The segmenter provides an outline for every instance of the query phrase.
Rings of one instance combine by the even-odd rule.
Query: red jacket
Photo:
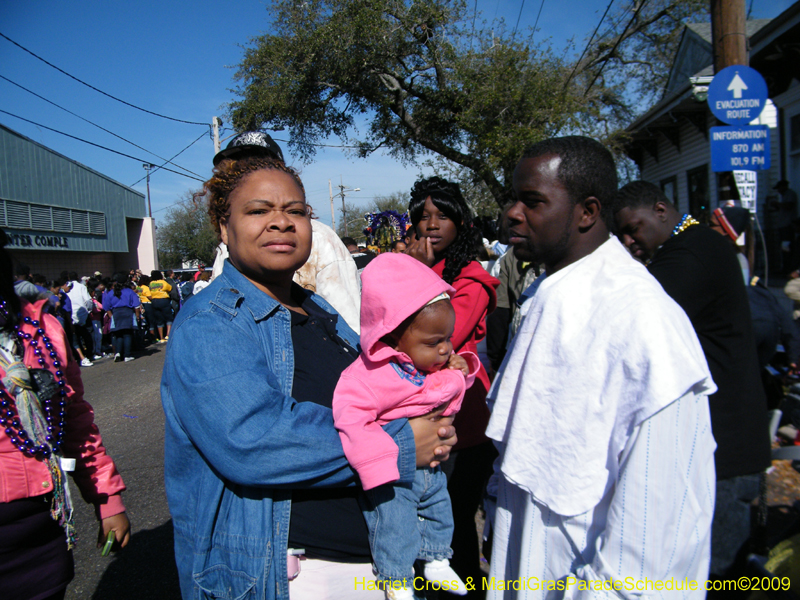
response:
[[[451,301],[456,313],[455,331],[452,340],[454,352],[470,351],[477,355],[477,343],[485,337],[486,333],[485,317],[496,308],[496,289],[499,285],[499,281],[493,277],[475,260],[463,268],[452,284],[456,291]],[[474,446],[489,440],[484,433],[489,420],[490,413],[486,404],[486,398],[491,382],[485,369],[482,364],[473,384],[467,391],[463,401],[461,410],[456,417],[454,424],[459,438],[455,450]],[[431,268],[441,277],[444,269],[444,259]]]
[[[98,518],[103,519],[126,511],[119,493],[126,489],[112,459],[107,455],[98,429],[94,422],[93,408],[82,398],[84,391],[78,364],[74,361],[65,333],[58,321],[52,316],[43,312],[46,299],[31,304],[21,299],[21,312],[23,317],[27,316],[34,320],[39,320],[46,334],[50,339],[61,362],[67,383],[65,430],[62,447],[64,457],[78,459],[73,478],[85,500],[94,504]],[[53,488],[51,475],[45,463],[23,454],[13,445],[4,431],[0,429],[0,502],[4,503],[19,499],[39,496],[51,492]],[[26,343],[24,347],[24,361],[27,366],[38,365],[31,347]],[[35,327],[23,323],[22,331],[35,334]],[[0,375],[5,376],[4,372],[0,368]]]

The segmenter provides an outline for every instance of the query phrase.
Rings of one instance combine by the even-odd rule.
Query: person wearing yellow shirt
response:
[[[150,278],[145,275],[139,275],[134,282],[136,292],[139,297],[146,324],[153,341],[157,340],[153,323],[154,323],[153,310],[151,299],[151,294],[149,286]]]
[[[156,270],[151,271],[149,287],[153,317],[153,323],[158,331],[158,343],[167,342],[173,319],[172,308],[169,294],[172,289],[172,287],[164,278],[160,270]],[[163,334],[166,329],[166,336]]]

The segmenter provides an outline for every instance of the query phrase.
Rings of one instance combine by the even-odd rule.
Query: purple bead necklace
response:
[[[46,442],[38,445],[23,428],[16,410],[15,400],[9,395],[4,386],[0,383],[0,427],[3,427],[11,442],[24,454],[40,459],[47,459],[54,453],[58,452],[62,443],[65,420],[66,394],[66,383],[58,356],[51,341],[46,335],[39,321],[26,316],[21,320],[36,329],[34,334],[23,332],[20,325],[15,326],[16,334],[24,348],[25,341],[32,348],[40,368],[46,368],[45,354],[42,350],[42,345],[55,370],[56,382],[59,388],[58,395],[48,399],[40,398],[47,426]],[[9,315],[5,301],[0,298],[0,311],[8,321]],[[36,337],[41,337],[41,344],[37,341]]]

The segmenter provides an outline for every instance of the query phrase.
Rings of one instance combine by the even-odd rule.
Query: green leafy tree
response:
[[[488,217],[493,219],[498,216],[499,210],[497,202],[484,182],[477,177],[474,172],[467,168],[437,156],[434,160],[427,161],[427,165],[433,169],[436,175],[454,182],[458,183],[464,197],[472,212],[474,217]]]
[[[410,200],[410,192],[398,191],[387,195],[375,197],[370,204],[369,212],[376,212],[395,211],[402,214],[407,212]]]
[[[420,155],[437,155],[472,173],[472,181],[501,205],[510,197],[511,177],[521,150],[531,143],[556,135],[582,132],[600,137],[610,144],[619,143],[618,128],[642,107],[639,93],[652,88],[652,97],[665,76],[683,21],[699,12],[700,0],[624,0],[619,14],[607,20],[577,59],[569,59],[544,44],[532,44],[532,34],[508,33],[502,22],[479,24],[462,0],[273,0],[270,7],[272,33],[254,39],[237,71],[239,99],[228,107],[236,129],[260,128],[289,129],[291,149],[305,160],[313,158],[316,144],[334,134],[350,144],[362,158],[381,147],[400,160],[415,162]],[[366,131],[357,132],[357,119],[366,119]]]
[[[340,207],[336,218],[337,234],[341,237],[348,235],[361,244],[366,240],[363,230],[366,225],[364,214],[393,210],[402,214],[407,212],[410,198],[408,193],[399,191],[387,195],[374,197],[366,206],[349,203],[345,205],[347,225],[347,235],[344,227],[345,218]]]
[[[346,215],[344,215],[341,207],[337,210],[336,225],[336,232],[339,237],[343,237],[346,235],[355,239],[357,243],[363,243],[367,237],[362,233],[365,226],[365,222],[363,217],[365,213],[371,212],[371,208],[358,205],[346,201],[345,206]],[[345,219],[347,223],[347,228],[345,233]]]
[[[163,268],[180,268],[183,263],[197,261],[207,264],[213,263],[218,239],[209,218],[206,207],[201,198],[190,192],[186,192],[181,201],[171,208],[157,228],[157,238],[159,261]]]

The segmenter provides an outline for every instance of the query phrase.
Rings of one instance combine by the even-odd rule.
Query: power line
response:
[[[535,37],[536,28],[538,24],[539,19],[541,15],[543,7],[545,0],[542,0],[539,11],[537,15],[536,21],[535,21],[533,29],[533,34]]]
[[[613,46],[608,55],[612,56],[621,42],[622,42],[625,35],[630,27],[634,22],[644,7],[648,0],[642,0],[642,1],[638,8],[633,10],[633,15]],[[607,59],[601,66],[584,92],[584,96],[586,96],[595,82],[599,77],[608,61]]]
[[[472,50],[472,46],[474,38],[475,28],[475,22],[477,14],[477,1],[479,0],[474,0],[473,16],[472,23],[470,41],[470,50]]]
[[[44,59],[8,37],[0,31],[0,36],[29,54],[65,75],[99,93],[128,106],[149,114],[173,121],[183,123],[197,125],[201,125],[205,127],[210,126],[206,123],[194,122],[175,118],[163,115],[140,107],[123,100],[105,92],[83,81]]]
[[[516,31],[520,21],[521,16],[525,2],[525,0],[522,0],[518,18],[512,33],[512,40],[514,39]]]
[[[163,168],[165,164],[170,164],[172,160],[184,152],[208,134],[204,132],[197,138],[187,146],[173,156],[169,159],[161,159],[166,161],[161,165],[155,166],[151,171],[151,173]],[[143,180],[148,176],[146,175],[129,186],[131,187],[135,186]],[[193,174],[197,175],[196,173]]]
[[[84,121],[121,140],[153,155],[160,159],[170,163],[172,159],[166,159],[151,151],[83,117],[32,91],[0,74],[0,78],[10,83],[52,105]],[[172,163],[174,166],[199,177],[200,175],[179,165]],[[206,135],[205,131],[201,136],[202,137]]]
[[[120,152],[112,149],[54,129],[24,118],[4,110],[0,109],[0,113],[2,113],[42,128],[65,136],[116,154],[145,163],[148,163],[149,161]],[[192,179],[202,182],[205,180],[203,180],[181,172],[172,170],[165,167],[160,167],[164,170]]]
[[[588,50],[590,45],[598,31],[609,11],[614,1],[615,0],[610,0],[608,5],[599,22],[587,43],[577,62],[576,62],[572,72],[566,82],[564,88],[568,85],[574,75],[576,70],[579,66],[580,62]]]
[[[304,145],[318,147],[339,148],[358,149],[363,146],[345,145],[319,144],[314,143],[304,143]],[[273,138],[274,141],[288,144],[289,140]],[[375,150],[377,148],[371,148],[371,150]]]

